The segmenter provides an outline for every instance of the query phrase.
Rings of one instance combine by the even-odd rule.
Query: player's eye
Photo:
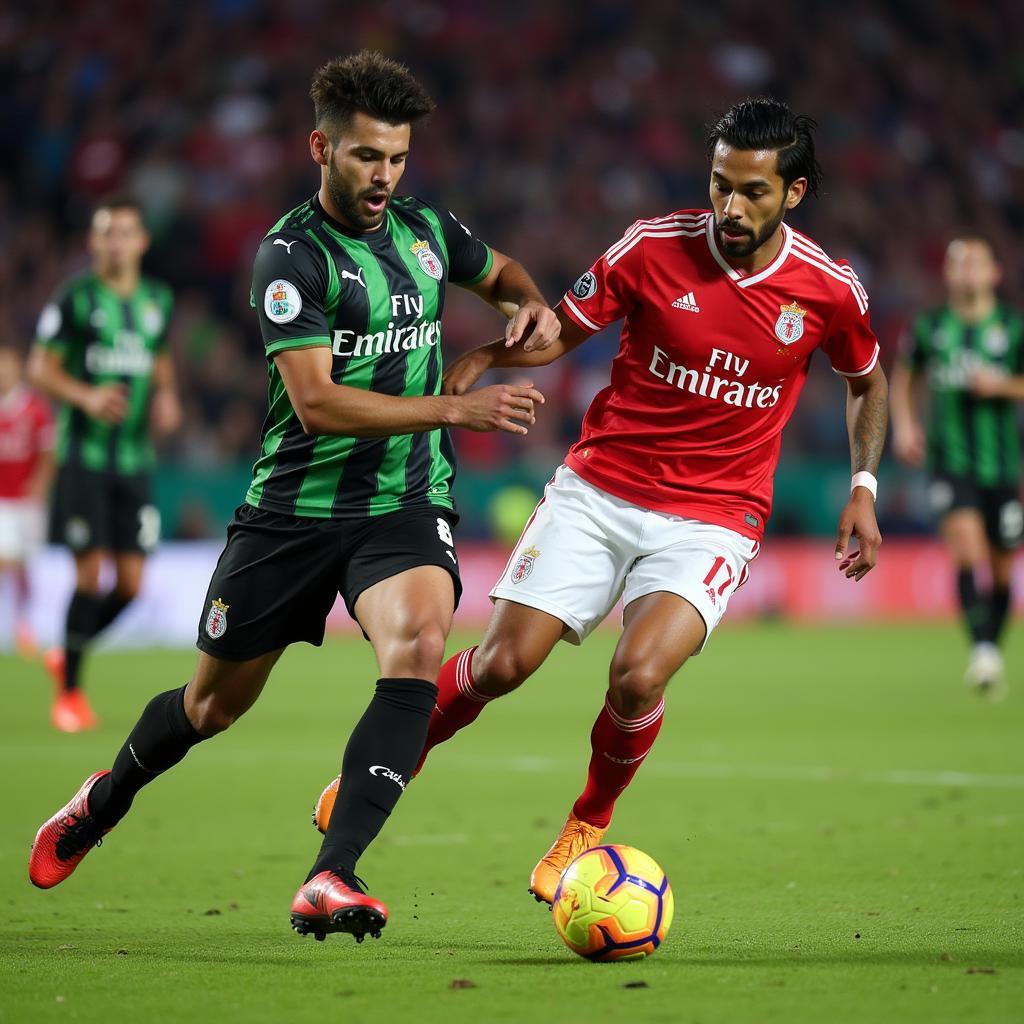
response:
[[[406,158],[403,154],[402,156],[396,156],[391,159],[391,163],[396,166],[404,164]]]

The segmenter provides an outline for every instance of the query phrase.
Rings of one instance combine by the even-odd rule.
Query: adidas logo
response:
[[[694,294],[692,291],[676,299],[672,304],[672,308],[681,309],[697,313],[700,313],[700,307],[697,305]]]

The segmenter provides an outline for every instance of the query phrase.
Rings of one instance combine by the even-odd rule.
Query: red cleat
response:
[[[109,770],[103,770],[90,776],[83,784],[72,800],[41,826],[37,833],[30,852],[29,878],[36,887],[44,889],[52,888],[70,876],[87,853],[95,846],[99,846],[108,829],[102,829],[89,813],[88,798],[95,783],[101,778],[109,774]]]
[[[291,926],[300,936],[312,933],[320,942],[331,932],[350,932],[360,944],[368,932],[373,938],[378,938],[389,917],[387,907],[381,902],[365,894],[365,884],[353,874],[322,871],[304,884],[296,894],[291,907]]]
[[[99,720],[90,706],[84,692],[78,690],[62,691],[57,692],[51,711],[51,721],[55,728],[63,732],[74,733],[95,729],[99,724]]]

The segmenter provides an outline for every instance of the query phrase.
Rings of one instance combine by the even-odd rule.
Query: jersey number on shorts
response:
[[[455,547],[450,525],[443,517],[437,517],[437,529],[438,535],[442,542],[450,547]]]
[[[734,578],[732,570],[725,557],[719,555],[713,562],[710,570],[704,579],[704,585],[713,590],[714,588],[714,581],[724,567],[727,575],[726,579],[717,589],[717,596],[722,596],[727,589],[733,584]]]

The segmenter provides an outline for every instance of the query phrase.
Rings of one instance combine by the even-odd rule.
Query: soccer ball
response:
[[[562,874],[553,902],[553,918],[556,930],[567,946],[581,957],[595,961],[641,959],[654,953],[666,936],[672,922],[674,907],[673,894],[666,875],[653,859],[638,849],[622,845],[599,845],[583,852],[571,862]]]

